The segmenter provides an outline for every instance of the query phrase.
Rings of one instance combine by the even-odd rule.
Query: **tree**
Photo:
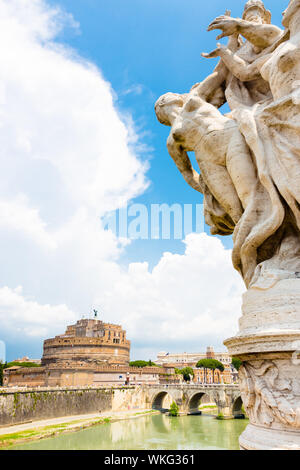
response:
[[[204,369],[204,383],[207,383],[207,370],[210,369],[210,359],[202,359],[201,361],[200,359],[196,365],[197,368],[200,368]]]
[[[148,366],[154,367],[158,367],[157,363],[156,365],[151,359],[148,361]]]
[[[4,369],[16,366],[22,367],[26,367],[30,368],[35,367],[41,367],[41,364],[34,363],[30,362],[19,362],[13,361],[15,362],[6,363],[4,364],[3,369]]]
[[[204,369],[204,381],[206,384],[206,376],[207,364],[206,359],[201,359],[203,360],[199,360],[196,365],[196,368],[203,369]]]
[[[170,412],[170,415],[175,417],[178,416],[179,408],[177,404],[173,401],[170,407],[169,414]]]
[[[221,372],[225,371],[224,370],[224,365],[219,361],[215,359],[211,358],[206,358],[208,359],[203,359],[199,361],[196,365],[197,368],[203,368],[204,370],[205,383],[207,383],[207,370],[212,370],[213,377],[213,381],[215,384],[215,370],[219,370]]]
[[[155,363],[150,360],[148,361],[140,360],[136,360],[138,361],[131,361],[129,364],[130,367],[137,367],[142,368],[151,366],[152,367],[158,367]]]
[[[176,368],[175,373],[177,373],[176,370],[178,371],[178,373],[183,375],[183,377],[186,382],[190,381],[190,376],[194,377],[194,372],[192,368],[190,367],[186,367],[182,369],[177,369]]]
[[[135,361],[132,361],[129,363],[130,367],[136,367],[143,368],[147,366],[148,366],[148,362],[143,360],[139,360]]]
[[[213,369],[213,373],[214,375],[214,370],[219,370],[221,373],[224,372],[224,368],[225,369],[223,364],[219,361],[214,359],[213,362],[214,360],[215,369]]]
[[[238,371],[242,364],[242,362],[239,358],[235,357],[232,358],[232,363],[231,363],[236,370]]]

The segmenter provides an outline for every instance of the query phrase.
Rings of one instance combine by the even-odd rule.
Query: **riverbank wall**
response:
[[[146,409],[147,401],[145,393],[141,387],[103,388],[80,387],[76,388],[61,388],[57,387],[53,388],[49,388],[19,389],[14,389],[10,388],[4,389],[0,389],[0,426],[4,426],[18,424],[46,419],[68,416],[82,415],[92,413],[99,413],[112,411],[141,410]]]

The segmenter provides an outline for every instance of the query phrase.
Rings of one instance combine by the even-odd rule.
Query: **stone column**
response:
[[[244,450],[300,450],[300,279],[285,279],[281,280],[271,279],[267,283],[257,284],[248,290],[243,297],[243,314],[239,322],[240,331],[236,336],[225,341],[231,355],[240,358],[243,362],[239,372],[240,387],[244,406],[249,417],[250,423],[240,438],[240,447]]]

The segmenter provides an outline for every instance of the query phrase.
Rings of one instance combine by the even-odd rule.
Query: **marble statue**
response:
[[[229,37],[227,45],[218,43],[215,51],[201,54],[206,59],[220,57],[219,62],[210,76],[195,85],[185,94],[167,93],[158,99],[155,109],[158,120],[171,128],[167,144],[168,151],[185,180],[192,188],[204,195],[205,219],[213,234],[233,235],[234,248],[232,254],[233,264],[243,277],[247,290],[243,299],[243,314],[238,335],[225,342],[231,353],[240,357],[243,362],[240,373],[241,390],[251,423],[240,440],[242,448],[300,448],[300,373],[297,361],[292,362],[296,351],[300,349],[300,0],[291,0],[283,14],[283,30],[271,24],[271,14],[260,0],[248,0],[241,18],[232,18],[229,12],[215,19],[208,27],[209,32],[218,29],[222,31],[218,38]],[[193,168],[188,153],[194,151],[199,171]],[[224,115],[218,110],[227,101],[231,112]]]

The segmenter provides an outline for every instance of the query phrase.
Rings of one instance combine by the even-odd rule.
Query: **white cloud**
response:
[[[149,351],[155,352],[155,347],[161,349],[176,348],[176,345],[183,345],[190,350],[194,348],[201,349],[212,342],[217,346],[222,344],[223,340],[237,332],[237,320],[241,313],[241,295],[244,289],[240,276],[232,269],[231,250],[225,250],[220,240],[210,237],[205,234],[191,234],[186,239],[186,249],[184,255],[166,253],[150,273],[147,263],[136,263],[129,266],[128,272],[119,274],[114,280],[111,287],[101,298],[106,312],[114,313],[126,325],[129,337]]]
[[[139,84],[134,84],[130,86],[125,90],[121,92],[122,95],[127,95],[131,94],[138,95],[142,94],[144,89],[143,85]]]
[[[28,201],[26,195],[20,195],[13,200],[8,201],[0,200],[0,229],[10,231],[14,231],[26,237],[45,248],[51,249],[55,249],[56,245],[54,237],[49,233],[47,231],[46,223],[40,219],[39,210],[28,206]]]
[[[22,287],[11,289],[7,287],[0,288],[0,313],[1,333],[2,337],[8,336],[15,339],[20,340],[25,336],[31,338],[39,338],[53,332],[58,328],[65,329],[65,322],[72,322],[76,319],[76,315],[65,305],[41,305],[23,296]]]
[[[74,52],[51,41],[60,27],[63,14],[58,10],[49,9],[42,0],[0,0],[1,80],[1,142],[4,149],[2,156],[3,160],[8,158],[6,173],[2,172],[0,182],[10,177],[17,184],[24,183],[24,176],[17,171],[19,164],[22,170],[26,161],[29,166],[25,171],[38,167],[41,172],[40,177],[47,180],[47,171],[55,172],[56,183],[64,186],[68,197],[68,201],[57,201],[57,195],[53,194],[55,204],[62,203],[84,204],[99,211],[112,210],[145,189],[144,173],[145,169],[129,145],[132,130],[122,122],[114,105],[111,87],[103,78],[99,70],[93,65],[76,56]],[[48,166],[40,167],[47,162]]]
[[[151,273],[147,263],[132,264],[125,271],[117,261],[128,240],[118,240],[112,233],[103,231],[99,219],[105,212],[121,207],[147,188],[146,173],[147,167],[140,158],[141,150],[145,153],[130,117],[119,113],[114,103],[114,92],[95,66],[56,42],[56,34],[66,25],[78,28],[73,18],[57,8],[50,8],[44,0],[0,0],[0,142],[0,338],[12,344],[34,337],[34,345],[46,337],[63,332],[68,323],[80,317],[92,303],[101,305],[107,321],[120,322],[128,331],[128,336],[140,351],[154,352],[177,344],[192,348],[211,340],[218,334],[217,343],[234,332],[239,313],[242,282],[231,267],[230,254],[219,241],[203,235],[190,235],[186,241],[185,255],[165,253]],[[21,284],[24,290],[16,289]]]

